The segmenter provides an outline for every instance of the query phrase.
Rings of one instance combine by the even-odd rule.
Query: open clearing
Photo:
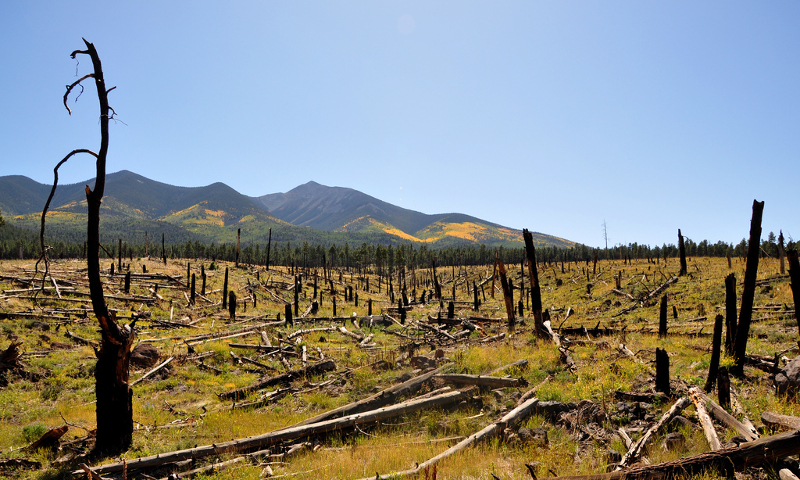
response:
[[[419,301],[434,288],[431,268],[392,272],[392,288],[371,269],[322,271],[299,269],[298,313],[302,316],[315,299],[322,302],[317,311],[286,325],[286,306],[294,302],[295,277],[289,267],[259,267],[198,260],[133,259],[123,270],[132,272],[129,293],[124,291],[125,275],[108,273],[113,260],[103,260],[106,299],[119,319],[136,318],[137,343],[156,346],[160,363],[173,358],[165,367],[134,385],[134,446],[123,456],[128,460],[273,432],[396,385],[436,367],[443,374],[470,374],[521,379],[516,386],[479,387],[454,404],[418,410],[390,418],[275,443],[255,459],[234,454],[215,455],[167,468],[128,473],[128,478],[166,478],[169,474],[236,459],[215,472],[200,473],[200,479],[255,479],[268,474],[290,478],[365,478],[411,469],[504,417],[530,389],[541,402],[565,402],[537,409],[519,425],[442,460],[421,477],[530,479],[529,463],[538,477],[602,473],[614,460],[611,449],[624,455],[628,449],[618,432],[621,427],[635,440],[693,386],[704,386],[708,374],[714,317],[725,312],[725,275],[735,273],[740,297],[745,266],[743,259],[702,258],[689,258],[689,274],[664,288],[669,308],[668,337],[658,338],[660,294],[641,301],[679,272],[678,260],[603,260],[596,263],[538,264],[542,298],[555,330],[571,341],[566,351],[573,365],[554,343],[535,338],[526,300],[522,323],[510,333],[500,281],[492,282],[493,266],[437,268],[444,300]],[[88,295],[85,260],[59,260],[50,266],[60,292],[48,282],[45,293],[33,291],[33,261],[0,262],[0,351],[19,341],[24,372],[6,372],[0,394],[0,457],[33,459],[40,467],[4,469],[9,478],[69,478],[80,462],[71,458],[89,450],[94,426],[94,352],[91,343],[99,338]],[[730,378],[742,410],[734,414],[760,425],[763,412],[800,416],[798,401],[775,395],[769,365],[778,356],[779,367],[797,355],[798,329],[788,275],[780,275],[778,260],[761,258],[747,353],[761,365],[746,365],[744,379]],[[652,440],[646,456],[653,465],[710,450],[692,404],[682,412],[690,422],[677,429],[686,438],[684,448],[663,449],[666,430]],[[669,356],[673,399],[654,396],[655,348],[664,348]],[[335,365],[328,371],[273,383],[240,396],[230,392],[328,359]],[[22,450],[47,430],[70,424],[57,449]],[[407,398],[446,388],[464,390],[468,386],[442,376],[431,379]],[[225,268],[229,270],[229,288],[238,298],[235,320],[221,304]],[[519,264],[506,266],[514,291],[514,305],[520,300],[519,285],[530,285]],[[403,325],[398,310],[403,282],[410,302]],[[194,305],[186,282],[187,266],[197,279]],[[724,445],[737,433],[717,423],[716,429]],[[133,383],[153,368],[130,369]],[[455,292],[454,320],[446,321],[447,307]],[[201,265],[207,274],[205,295],[201,295]],[[473,285],[478,285],[479,309],[474,311]],[[90,466],[110,464],[119,459],[89,461]],[[353,301],[345,297],[348,286],[353,288]],[[645,394],[639,400],[622,392]],[[721,366],[733,361],[724,355]],[[373,317],[367,317],[370,299]]]

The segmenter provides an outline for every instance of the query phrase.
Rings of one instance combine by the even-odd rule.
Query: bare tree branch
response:
[[[71,116],[71,110],[67,104],[68,96],[75,86],[80,85],[82,81],[88,78],[94,78],[95,75],[92,73],[85,75],[81,78],[75,82],[70,85],[66,86],[66,91],[63,98],[63,102],[65,107]],[[83,92],[83,87],[81,84],[81,95]]]

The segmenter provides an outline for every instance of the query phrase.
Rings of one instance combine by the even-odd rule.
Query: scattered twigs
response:
[[[279,384],[286,384],[298,378],[314,375],[318,375],[325,372],[335,370],[335,363],[331,360],[325,360],[305,368],[297,370],[293,370],[280,375],[261,379],[257,383],[234,390],[218,394],[219,399],[238,400],[245,397],[248,393]]]
[[[774,462],[788,456],[800,453],[800,431],[793,431],[769,437],[765,437],[755,441],[742,443],[737,447],[731,447],[654,465],[641,466],[622,471],[616,471],[604,474],[552,477],[546,480],[646,480],[666,478],[678,478],[689,477],[705,471],[714,471],[719,473],[737,471],[767,463]]]
[[[661,418],[661,419],[639,438],[623,457],[616,469],[620,470],[632,464],[642,453],[646,445],[652,437],[657,433],[676,415],[692,401],[686,397],[681,397]]]
[[[176,357],[172,356],[151,370],[146,373],[141,377],[129,384],[131,387],[143,381],[167,366],[174,358]]]

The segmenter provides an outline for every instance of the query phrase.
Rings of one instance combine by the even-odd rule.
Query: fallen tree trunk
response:
[[[495,388],[500,388],[526,386],[527,382],[521,378],[500,377],[481,375],[457,374],[438,374],[434,377],[450,384],[463,385],[472,385]]]
[[[247,394],[270,386],[289,383],[295,379],[312,375],[317,375],[328,371],[335,370],[336,366],[333,360],[326,360],[312,365],[303,369],[293,370],[280,375],[261,379],[256,383],[234,390],[218,394],[219,399],[234,400],[238,400],[244,398]]]
[[[762,413],[761,418],[765,425],[772,427],[778,427],[778,426],[795,430],[800,430],[800,417],[779,414],[772,412],[766,411]]]
[[[443,369],[446,365],[437,369],[410,379],[405,382],[392,386],[365,399],[359,400],[326,412],[305,420],[294,425],[291,427],[297,427],[317,423],[339,417],[376,409],[395,402],[401,397],[418,391],[429,380]]]
[[[792,431],[769,437],[765,437],[755,441],[742,443],[737,447],[731,447],[654,465],[641,466],[622,471],[617,471],[603,474],[551,477],[545,480],[644,480],[687,477],[707,471],[712,471],[720,474],[729,473],[760,465],[777,461],[785,457],[800,453],[800,431]]]
[[[413,400],[388,407],[304,426],[289,428],[217,444],[158,454],[127,461],[127,470],[130,471],[156,467],[163,464],[190,459],[195,459],[228,453],[241,452],[256,448],[264,448],[284,442],[322,433],[353,427],[357,424],[370,423],[429,408],[438,407],[458,402],[468,397],[472,393],[468,391],[454,391],[426,399]],[[123,461],[92,468],[93,472],[100,475],[123,471]],[[82,471],[76,471],[73,475],[79,475]]]
[[[481,430],[463,440],[449,449],[430,459],[420,464],[414,469],[366,478],[361,480],[369,480],[376,479],[387,480],[397,478],[403,476],[416,476],[426,471],[443,459],[448,457],[455,453],[460,451],[475,443],[491,438],[503,432],[506,428],[514,425],[520,422],[529,416],[533,411],[538,403],[538,398],[532,398],[514,409],[497,421],[485,427]]]
[[[699,420],[710,447],[714,451],[722,449],[721,444],[710,417],[706,411],[704,397],[699,387],[693,387],[688,391],[694,405]]]

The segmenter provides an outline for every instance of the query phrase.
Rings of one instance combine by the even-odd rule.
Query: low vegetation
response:
[[[564,333],[572,368],[554,343],[535,337],[525,295],[521,323],[509,331],[500,281],[492,282],[493,266],[441,266],[436,272],[445,300],[430,299],[434,281],[431,269],[413,269],[391,276],[392,287],[371,268],[294,270],[290,267],[258,267],[218,261],[136,258],[121,265],[103,261],[106,300],[122,322],[135,321],[138,345],[153,345],[160,356],[155,365],[131,369],[134,382],[170,357],[169,364],[134,385],[134,445],[123,457],[133,459],[272,432],[381,391],[435,367],[446,373],[507,376],[524,380],[517,387],[481,388],[456,405],[410,412],[394,418],[275,444],[263,455],[197,475],[206,479],[256,479],[269,475],[293,478],[366,478],[412,469],[507,414],[532,388],[539,401],[564,402],[568,410],[559,415],[542,408],[500,435],[449,456],[424,473],[424,478],[475,478],[530,479],[529,464],[538,477],[601,473],[616,461],[611,450],[624,454],[628,449],[617,431],[622,427],[635,441],[675,400],[654,395],[655,348],[668,351],[673,393],[684,396],[688,388],[706,384],[714,316],[725,311],[725,277],[732,272],[741,283],[745,263],[737,259],[690,257],[688,274],[666,288],[670,317],[667,338],[658,337],[659,299],[639,301],[679,272],[677,259],[552,263],[538,265],[543,302],[555,331]],[[32,284],[34,261],[0,262],[0,351],[19,343],[20,367],[6,370],[0,378],[0,456],[35,461],[38,465],[10,465],[1,472],[11,478],[70,478],[81,462],[97,467],[118,459],[80,457],[91,448],[94,425],[94,344],[99,337],[89,302],[85,260],[55,260],[49,266],[59,292],[49,280],[41,293],[41,277]],[[782,362],[797,355],[798,329],[788,276],[780,274],[777,259],[761,259],[748,355]],[[759,425],[763,411],[800,416],[797,400],[775,395],[770,373],[747,365],[744,378],[731,378],[743,414]],[[690,420],[677,430],[686,438],[683,449],[663,449],[666,432],[660,432],[646,453],[655,464],[709,451],[691,405],[682,414]],[[233,402],[220,395],[305,366],[332,358],[335,369],[256,390]],[[47,431],[67,425],[69,430],[49,448],[25,449]],[[516,303],[529,284],[518,265],[507,265]],[[174,471],[193,469],[237,458],[232,454],[199,459]],[[225,271],[236,300],[235,318],[222,305]],[[293,305],[296,276],[299,280],[297,313],[286,323],[286,305]],[[167,478],[168,469],[141,474],[131,471],[127,478]],[[443,380],[435,378],[412,396],[446,387]],[[721,442],[726,444],[737,433],[717,424]],[[651,394],[652,401],[632,401],[621,393]],[[402,285],[410,302],[401,321]],[[454,293],[454,321],[445,322],[447,310]],[[193,303],[187,273],[196,277]],[[600,328],[605,331],[580,333],[575,327]],[[473,285],[477,287],[480,307],[475,311]],[[125,289],[126,273],[131,272],[130,287]],[[635,356],[621,353],[624,344]],[[733,361],[723,355],[722,366]]]

